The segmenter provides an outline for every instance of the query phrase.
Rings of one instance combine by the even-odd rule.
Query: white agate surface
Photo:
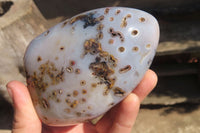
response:
[[[148,69],[152,61],[155,54],[159,39],[159,26],[157,20],[151,15],[143,11],[131,8],[113,7],[93,10],[80,14],[58,24],[34,39],[28,47],[24,57],[24,63],[27,74],[27,81],[29,90],[36,110],[41,120],[47,125],[62,126],[74,124],[92,119],[106,112],[115,105],[125,98],[137,85],[141,80]]]

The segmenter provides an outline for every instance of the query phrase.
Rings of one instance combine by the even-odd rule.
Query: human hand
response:
[[[68,133],[122,133],[122,132],[126,133],[130,133],[133,125],[135,122],[139,109],[141,101],[150,93],[155,86],[157,82],[157,78],[156,74],[152,71],[148,70],[145,75],[143,79],[130,95],[124,99],[121,103],[114,107],[108,112],[102,118],[95,126],[90,123],[83,123],[76,125],[72,126],[60,127],[53,127],[42,124],[36,113],[33,105],[31,99],[30,95],[26,86],[20,82],[16,81],[12,81],[7,84],[7,89],[13,101],[14,112],[14,116],[12,133]]]

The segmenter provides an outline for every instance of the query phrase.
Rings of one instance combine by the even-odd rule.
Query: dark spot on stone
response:
[[[104,84],[108,85],[107,86],[106,88],[105,86],[105,90],[103,94],[103,95],[107,95],[110,91],[114,85],[116,81],[116,78],[110,78],[106,80],[104,80]]]
[[[106,8],[104,12],[104,14],[108,14],[110,9],[108,8]]]
[[[70,62],[70,66],[74,66],[75,65],[75,61],[71,60]]]
[[[133,52],[136,52],[140,49],[136,46],[135,46],[132,48]]]
[[[94,19],[94,14],[90,14],[86,15],[85,17],[83,17],[82,21],[84,21],[84,27],[83,25],[84,29],[88,27],[89,26],[93,26],[97,24],[99,22],[97,22],[95,17]]]
[[[73,108],[74,108],[78,105],[78,101],[76,100],[75,100],[71,103],[70,107]]]
[[[120,26],[123,28],[127,26],[127,21],[126,20],[127,18],[125,16],[122,20],[122,22]]]
[[[97,22],[99,22],[103,20],[104,20],[104,16],[102,15],[97,18],[96,19]]]
[[[127,14],[126,18],[127,16],[127,18],[131,18],[131,14]]]
[[[95,59],[96,62],[100,62],[101,60],[101,58],[97,56]]]
[[[71,100],[69,99],[65,99],[65,101],[69,106],[71,104]]]
[[[81,99],[82,102],[86,102],[86,99],[84,98]]]
[[[91,106],[88,106],[89,111],[91,108],[92,110]]]
[[[109,39],[109,44],[113,44],[114,42],[114,40],[113,39]]]
[[[103,32],[99,32],[97,35],[97,39],[103,39]]]
[[[151,65],[152,61],[152,59],[149,59],[147,63],[149,67]]]
[[[127,18],[130,18],[132,16],[129,14],[123,18],[120,26],[123,28],[125,28],[127,25]]]
[[[102,58],[106,59],[109,55],[109,53],[105,51],[101,51],[99,54],[101,58]]]
[[[114,31],[114,30],[115,29],[111,28],[110,27],[109,32],[111,35],[111,37],[115,37],[119,36],[119,37],[122,43],[123,41],[124,43],[124,37],[122,33],[118,31]]]
[[[75,69],[75,74],[80,74],[80,69],[76,68],[78,69]]]
[[[46,120],[48,120],[48,118],[44,116],[43,118]]]
[[[117,96],[121,97],[125,95],[125,91],[122,89],[118,87],[116,87],[112,90],[114,91],[114,95]]]
[[[70,24],[74,24],[75,22],[82,19],[88,15],[79,15],[75,17],[74,17],[70,20]]]
[[[43,108],[48,109],[50,107],[49,104],[46,99],[42,98],[42,102],[41,100]]]
[[[63,46],[61,47],[60,48],[61,51],[65,49],[64,48]]]
[[[38,56],[37,61],[40,62],[42,60],[41,56]]]
[[[83,89],[82,92],[82,94],[86,94],[87,92],[87,90]]]
[[[136,30],[134,30],[130,33],[134,36],[138,34],[138,31]]]
[[[89,53],[93,55],[99,53],[101,50],[102,52],[101,44],[97,41],[95,39],[92,39],[85,41],[84,46],[85,53],[83,54],[85,54]]]
[[[67,97],[71,97],[71,94],[67,94]]]
[[[79,118],[81,116],[81,112],[76,112],[76,114]]]
[[[140,23],[141,22],[144,22],[146,20],[144,19],[146,18],[143,17],[139,18]]]
[[[87,83],[86,82],[85,80],[81,80],[80,85],[83,86]]]
[[[53,96],[57,96],[57,92],[55,91],[53,91],[52,94]]]
[[[147,44],[146,47],[148,50],[151,46],[151,44]]]
[[[74,90],[76,91],[73,91],[73,95],[75,98],[78,94],[78,91]]]
[[[108,93],[109,93],[111,88],[106,87],[104,92],[103,93],[104,96],[108,95]]]
[[[124,47],[120,47],[118,48],[119,52],[124,52],[125,50],[125,48]]]
[[[62,81],[64,81],[64,68],[61,68],[60,72],[58,72],[54,78],[53,80],[52,78],[52,84],[55,84],[53,83],[57,84]]]
[[[89,67],[89,69],[91,69],[94,73],[96,76],[103,78],[108,76],[114,73],[114,72],[115,71],[110,68],[109,67],[106,62],[102,61],[104,62],[99,62],[91,63]]]
[[[130,69],[131,71],[131,67],[132,66],[128,65],[123,68],[119,69],[119,73],[125,73],[129,71]]]
[[[115,19],[112,17],[110,17],[110,21],[113,21]]]
[[[121,11],[122,10],[117,10],[115,14],[116,15],[118,15]]]
[[[96,13],[91,13],[84,15],[80,15],[71,19],[70,23],[72,24],[77,21],[80,20],[84,22],[83,28],[85,29],[86,28],[89,26],[94,26],[104,19],[104,16],[103,15],[97,18],[94,17],[94,14]]]
[[[67,72],[72,73],[73,72],[73,68],[71,67],[67,67],[66,70]]]
[[[96,83],[92,83],[91,86],[92,88],[96,88],[97,86],[97,84]]]
[[[44,92],[49,85],[47,82],[44,82],[44,74],[42,73],[46,73],[46,67],[42,68],[45,70],[42,70],[38,69],[42,72],[38,74],[36,72],[32,73],[34,74],[32,75],[28,78],[28,81],[31,86],[28,85],[28,87],[34,88],[38,91]]]
[[[56,56],[55,59],[56,60],[60,59]]]
[[[108,58],[108,62],[112,67],[116,67],[117,65],[118,60],[112,55],[109,55]]]
[[[113,106],[115,104],[113,102],[108,105],[109,106]]]
[[[56,102],[59,103],[62,101],[60,99],[56,99]]]
[[[104,25],[103,24],[99,24],[97,28],[98,31],[101,31],[104,27]]]

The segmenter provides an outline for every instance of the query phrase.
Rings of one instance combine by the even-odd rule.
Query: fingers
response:
[[[117,131],[118,128],[122,127],[126,128],[127,131],[132,129],[130,127],[133,125],[137,115],[139,108],[140,102],[152,91],[155,86],[157,82],[157,76],[152,70],[148,70],[145,75],[141,82],[139,84],[134,90],[132,94],[131,94],[123,101],[118,105],[114,107],[107,113],[104,116],[97,124],[96,127],[97,129],[100,133],[107,132],[106,130],[112,127],[111,133],[112,132]],[[124,125],[119,123],[122,123],[123,121]]]
[[[12,81],[7,84],[7,89],[13,101],[14,112],[13,131],[11,132],[16,133],[40,133],[41,131],[41,123],[34,109],[28,90],[26,86],[20,82],[16,81]]]
[[[109,132],[111,133],[118,133],[117,129],[118,131],[119,129],[119,133],[121,132],[130,131],[133,125],[135,120],[138,113],[140,103],[139,99],[135,94],[131,93],[128,97],[124,99],[121,103],[112,108],[109,112],[107,112],[101,120],[97,123],[96,128],[99,133],[107,133],[109,129]]]
[[[132,125],[133,126],[137,116],[139,110],[140,102],[139,98],[135,94],[131,93],[126,99],[121,102],[117,112],[115,116],[115,118],[111,128],[110,127],[109,133],[122,133],[122,132],[126,133],[130,133],[132,129]]]
[[[95,125],[98,132],[99,133],[106,133],[109,128],[110,130],[110,126],[111,127],[115,117],[115,115],[118,109],[119,105],[117,105],[114,107],[101,118],[96,125]]]
[[[143,102],[143,100],[153,89],[156,85],[157,84],[157,80],[158,80],[157,76],[155,72],[151,70],[148,70],[142,80],[134,90],[133,93],[135,93],[139,98],[141,103],[142,100]]]

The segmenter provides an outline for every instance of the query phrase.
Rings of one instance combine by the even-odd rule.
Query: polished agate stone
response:
[[[28,88],[32,98],[33,103],[39,117],[45,124],[53,126],[65,126],[87,121],[102,115],[130,94],[137,85],[139,83],[150,66],[156,51],[159,39],[159,26],[157,21],[152,15],[140,10],[131,8],[115,7],[109,7],[92,10],[82,13],[64,21],[56,25],[34,39],[27,48],[24,58],[24,63],[27,76],[27,80]]]

